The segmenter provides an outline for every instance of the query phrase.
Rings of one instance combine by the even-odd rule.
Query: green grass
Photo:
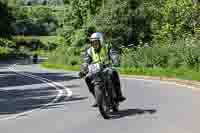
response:
[[[60,64],[54,64],[45,63],[41,64],[43,67],[53,69],[60,69],[74,71],[79,71],[80,70],[80,66],[78,65],[71,66],[67,66]]]
[[[173,69],[167,68],[163,69],[165,68],[121,68],[120,70],[119,68],[119,72],[122,74],[133,75],[143,75],[148,76],[165,77],[176,78],[190,80],[195,80],[200,81],[200,72],[199,72],[185,68]]]
[[[162,68],[120,68],[117,70],[121,73],[119,74],[130,75],[141,75],[148,76],[165,77],[176,78],[180,79],[191,80],[195,80],[200,81],[200,72],[194,71],[195,70],[190,70],[186,68],[173,69],[167,68],[166,69]],[[55,64],[43,63],[42,66],[46,68],[55,69],[60,69],[72,71],[78,71],[80,70],[80,66],[77,65],[73,66],[66,66],[59,64]]]

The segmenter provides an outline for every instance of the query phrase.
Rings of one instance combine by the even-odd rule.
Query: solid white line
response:
[[[58,94],[55,99],[54,99],[50,102],[46,104],[45,104],[39,108],[35,109],[34,109],[20,113],[4,118],[0,119],[0,120],[4,120],[15,119],[20,116],[22,116],[33,112],[41,109],[42,108],[46,107],[53,104],[63,95],[64,95],[64,94],[63,90],[59,89],[58,86],[64,88],[67,92],[67,96],[70,97],[72,96],[72,91],[68,88],[64,87],[63,85],[48,79],[41,77],[30,74],[26,74],[21,72],[16,72],[18,71],[14,70],[14,66],[16,65],[13,65],[7,68],[10,70],[11,70],[11,71],[24,76],[32,78],[36,80],[39,80],[49,85],[50,86],[54,87],[58,92]]]
[[[68,97],[72,96],[72,91],[68,88],[61,84],[57,82],[55,82],[51,80],[41,77],[38,77],[38,76],[27,73],[22,73],[26,76],[28,76],[32,78],[38,78],[42,80],[47,81],[47,83],[51,83],[55,85],[63,88],[67,91],[67,95]]]
[[[174,81],[164,81],[157,79],[144,79],[140,78],[128,77],[124,77],[121,79],[132,79],[140,81],[155,82],[156,80],[159,81],[161,82],[159,83],[171,85],[175,85],[181,87],[188,88],[194,90],[199,90],[199,88],[193,86],[182,84],[177,83]]]

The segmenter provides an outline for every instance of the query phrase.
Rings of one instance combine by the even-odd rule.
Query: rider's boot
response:
[[[126,100],[127,99],[123,96],[118,96],[117,100],[120,102],[122,102]]]
[[[116,100],[119,102],[122,102],[126,100],[126,99],[123,95],[122,93],[120,81],[119,76],[117,72],[114,72],[113,75],[112,80],[115,87],[117,98]]]
[[[94,92],[91,92],[93,96],[95,101],[94,102],[92,105],[92,107],[97,107],[98,106],[97,103],[96,99],[95,94]]]
[[[92,105],[92,107],[98,107],[96,100],[95,101]]]
[[[91,91],[92,94],[94,98],[94,104],[93,102],[92,107],[97,107],[98,106],[97,103],[94,91]]]
[[[90,91],[94,98],[94,104],[93,102],[92,107],[97,107],[98,106],[97,103],[95,95],[94,88],[90,88]]]
[[[98,106],[97,103],[95,95],[95,93],[93,91],[91,92],[94,98],[94,104],[93,102],[92,107],[97,107]]]

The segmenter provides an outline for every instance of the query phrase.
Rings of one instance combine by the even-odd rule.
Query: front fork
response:
[[[109,71],[105,71],[101,73],[99,73],[96,75],[95,76],[93,81],[94,85],[95,87],[96,85],[95,89],[99,89],[100,90],[96,90],[94,91],[101,92],[102,94],[102,96],[103,94],[106,101],[106,103],[109,107],[111,106],[115,106],[116,104],[116,99],[117,97],[114,86],[113,84],[111,74],[110,76]],[[97,100],[97,104],[98,102],[98,98],[96,98]]]

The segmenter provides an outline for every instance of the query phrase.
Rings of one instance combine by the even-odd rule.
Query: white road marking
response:
[[[164,81],[157,79],[144,79],[140,78],[128,77],[124,77],[121,79],[132,79],[140,81],[155,82],[156,80],[163,84],[174,85],[182,87],[187,88],[194,90],[199,90],[199,88],[193,86],[181,84],[171,81]]]
[[[25,74],[25,76],[37,79],[38,78],[48,83],[51,83],[55,85],[63,88],[67,91],[67,95],[68,97],[72,96],[72,91],[68,88],[67,88],[63,85],[57,82],[55,82],[51,80],[41,77],[34,75],[26,73],[23,73],[24,76]]]
[[[19,72],[15,70],[14,71],[14,66],[16,65],[11,65],[13,66],[8,67],[9,70],[18,74],[28,77],[33,78],[33,79],[41,81],[49,85],[50,86],[54,87],[58,92],[58,94],[55,99],[54,99],[50,102],[46,104],[45,104],[39,108],[35,109],[34,109],[20,113],[4,118],[0,119],[0,120],[4,120],[15,119],[18,117],[28,114],[41,109],[42,108],[46,107],[55,103],[60,97],[64,95],[64,91],[61,89],[57,87],[61,87],[64,88],[67,92],[67,97],[71,97],[72,95],[72,91],[68,88],[67,88],[61,84],[45,78],[37,76],[30,74]]]

